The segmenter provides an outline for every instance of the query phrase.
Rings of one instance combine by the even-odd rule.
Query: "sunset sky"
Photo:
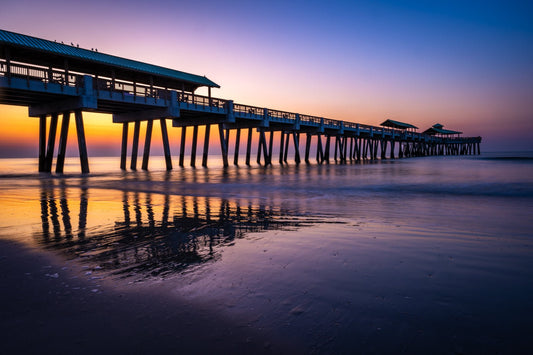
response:
[[[45,39],[77,43],[84,48],[98,47],[98,51],[206,76],[222,87],[213,91],[213,96],[231,99],[235,102],[375,125],[388,118],[411,123],[423,130],[438,122],[450,129],[462,130],[466,136],[483,136],[482,150],[533,150],[533,3],[525,1],[212,1],[79,1],[3,0],[0,6],[0,28]],[[36,156],[38,120],[27,116],[27,108],[0,106],[0,156]],[[111,116],[87,114],[86,125],[89,154],[104,155],[119,152],[120,126],[111,124]],[[169,131],[171,140],[178,142],[178,132],[176,128]]]

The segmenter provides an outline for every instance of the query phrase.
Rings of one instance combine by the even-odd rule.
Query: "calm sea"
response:
[[[177,168],[166,173],[162,158],[151,159],[151,172],[120,172],[117,158],[90,158],[92,174],[82,176],[76,159],[67,160],[66,176],[36,174],[36,159],[0,159],[0,238],[19,242],[33,249],[50,251],[77,264],[102,279],[100,292],[131,292],[148,287],[170,297],[174,296],[207,305],[219,314],[270,336],[289,339],[304,352],[333,353],[525,353],[532,350],[533,288],[533,153],[522,152],[463,157],[430,157],[347,164],[232,167],[223,170],[219,161],[210,161],[210,169]]]

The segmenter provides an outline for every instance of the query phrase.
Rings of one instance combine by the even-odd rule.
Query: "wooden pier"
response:
[[[342,163],[365,160],[389,159],[438,155],[461,155],[480,154],[481,137],[461,137],[460,132],[445,130],[438,124],[421,134],[400,122],[387,120],[380,127],[240,104],[229,100],[211,97],[211,89],[220,86],[205,77],[113,56],[90,50],[6,31],[0,29],[0,104],[27,106],[31,117],[39,117],[39,172],[52,172],[58,121],[61,116],[61,125],[55,171],[63,173],[67,139],[71,115],[75,120],[81,169],[84,174],[90,172],[84,128],[83,111],[112,114],[114,123],[123,125],[120,169],[137,169],[141,128],[145,130],[141,169],[148,169],[152,134],[156,120],[161,131],[167,170],[173,169],[167,120],[171,120],[171,127],[180,127],[178,165],[182,167],[186,164],[187,135],[193,134],[190,148],[190,166],[196,166],[198,144],[203,139],[201,165],[205,167],[208,163],[210,138],[212,125],[218,134],[224,167],[229,165],[232,152],[234,165],[239,165],[241,137],[246,133],[245,164],[251,165],[253,155],[257,164],[271,165],[276,159],[281,164],[287,164],[290,150],[296,164],[313,160],[320,164],[333,162]],[[198,87],[208,87],[208,96],[195,94]],[[133,124],[133,138],[130,146],[127,134]],[[199,136],[199,126],[205,126],[203,137]]]

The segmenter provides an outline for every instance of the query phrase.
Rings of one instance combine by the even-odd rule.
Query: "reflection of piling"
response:
[[[69,206],[69,197],[67,193],[67,188],[63,180],[57,187],[53,181],[41,181],[41,187],[40,200],[41,212],[42,234],[45,242],[49,240],[50,234],[50,223],[52,226],[54,240],[60,241],[64,238],[71,240],[74,236],[71,219],[71,212]],[[88,203],[87,196],[87,188],[82,186],[80,190],[80,199],[78,221],[78,239],[82,240],[85,236],[86,225],[87,221],[87,207]],[[82,179],[82,183],[86,182]]]
[[[177,196],[125,191],[122,194],[122,216],[112,225],[101,225],[87,233],[88,193],[86,181],[82,180],[80,188],[67,187],[64,182],[43,180],[41,184],[41,209],[42,231],[38,236],[40,242],[48,248],[57,249],[76,258],[83,254],[83,259],[119,273],[156,275],[182,269],[190,265],[213,260],[219,257],[218,245],[230,245],[247,233],[302,225],[296,218],[281,218],[284,212],[262,204],[224,200],[215,198],[191,196]],[[79,211],[78,232],[73,229],[72,212],[73,200],[79,196]]]

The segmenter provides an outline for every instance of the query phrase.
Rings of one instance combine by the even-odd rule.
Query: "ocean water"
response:
[[[102,279],[99,292],[153,290],[166,297],[177,297],[210,307],[217,314],[271,338],[288,340],[304,353],[527,353],[532,350],[533,278],[533,153],[489,153],[479,156],[414,158],[347,164],[221,167],[220,161],[210,161],[210,168],[177,168],[170,172],[163,171],[163,158],[151,159],[151,172],[120,172],[117,158],[90,158],[92,174],[81,176],[76,159],[67,160],[66,175],[37,174],[35,159],[0,159],[0,238],[18,242],[37,251],[51,252],[90,271],[88,275]]]

